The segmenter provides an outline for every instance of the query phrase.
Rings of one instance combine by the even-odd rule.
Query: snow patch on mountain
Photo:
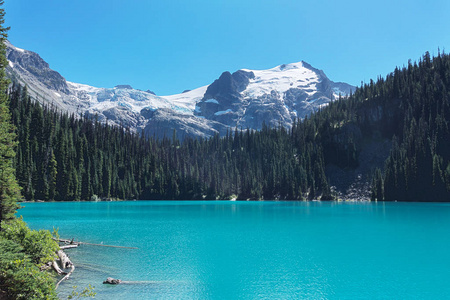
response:
[[[20,48],[16,47],[9,43],[9,41],[6,42],[10,44],[9,45],[15,49],[15,50],[20,52],[23,53],[25,52],[25,50]]]
[[[193,114],[194,112],[196,103],[200,101],[203,97],[208,86],[204,86],[193,90],[187,91],[180,94],[171,95],[165,96],[160,97],[172,103],[177,107],[179,112],[189,114]]]
[[[219,111],[214,114],[217,116],[223,115],[226,114],[234,112],[230,109],[228,109],[224,111]]]
[[[143,108],[158,109],[162,108],[177,109],[175,104],[162,97],[159,97],[143,91],[125,88],[98,88],[87,85],[70,82],[67,82],[70,89],[78,99],[83,99],[88,105],[88,110],[100,112],[104,110],[119,106],[123,107],[137,113],[139,113]]]
[[[279,93],[284,93],[290,89],[294,88],[303,89],[309,95],[313,95],[316,89],[316,84],[320,82],[318,74],[311,70],[304,67],[303,62],[294,63],[285,65],[281,65],[271,69],[265,70],[252,70],[244,69],[242,71],[251,72],[255,75],[255,79],[250,79],[250,83],[244,93],[245,98],[256,98],[275,91]]]
[[[210,100],[206,100],[205,103],[210,103],[219,104],[219,102],[217,100],[213,99],[208,99]]]

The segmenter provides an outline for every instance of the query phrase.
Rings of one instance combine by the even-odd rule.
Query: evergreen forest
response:
[[[448,120],[450,120],[450,55],[439,52],[433,59],[428,52],[417,62],[396,69],[385,77],[362,85],[349,97],[337,100],[304,120],[297,120],[291,129],[263,127],[260,132],[238,129],[230,130],[225,137],[214,136],[208,139],[186,139],[181,142],[173,136],[158,139],[133,133],[125,128],[109,126],[84,117],[66,114],[33,101],[28,97],[26,88],[13,85],[9,92],[12,120],[17,129],[18,143],[15,161],[16,174],[25,199],[51,201],[105,199],[160,199],[169,200],[214,199],[289,200],[312,199],[335,199],[331,187],[335,184],[326,172],[327,166],[334,165],[343,170],[352,170],[360,164],[359,155],[364,144],[368,141],[389,142],[392,146],[384,166],[374,166],[371,171],[372,183],[372,200],[425,201],[445,201],[450,198],[450,141]]]

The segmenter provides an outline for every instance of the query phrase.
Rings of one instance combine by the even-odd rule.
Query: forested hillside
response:
[[[372,200],[403,201],[450,201],[450,138],[449,131],[450,109],[450,55],[440,53],[432,59],[428,51],[418,63],[409,62],[403,69],[396,68],[393,73],[361,86],[352,96],[345,100],[336,101],[298,126],[297,131],[300,135],[305,132],[315,132],[314,142],[323,146],[325,165],[335,164],[344,169],[356,168],[362,161],[360,155],[366,144],[375,145],[387,142],[393,145],[384,166],[379,167],[374,164],[370,176],[373,175],[372,190]]]
[[[293,145],[291,133],[283,129],[273,129],[265,128],[260,132],[235,130],[222,139],[217,136],[210,139],[186,139],[182,144],[173,137],[160,139],[138,136],[121,127],[104,125],[96,121],[60,113],[50,107],[43,107],[38,103],[30,101],[25,89],[13,87],[10,96],[13,121],[17,128],[19,143],[16,160],[18,181],[23,188],[22,193],[27,200],[39,199],[46,200],[90,200],[94,194],[101,198],[136,199],[226,199],[230,198],[249,199],[299,199],[321,195],[331,198],[323,169],[324,164],[320,146],[310,142]]]
[[[361,86],[349,98],[337,100],[304,120],[295,122],[292,130],[265,127],[259,132],[237,129],[222,138],[216,136],[210,139],[187,139],[180,143],[174,136],[158,139],[136,135],[123,128],[104,125],[94,120],[63,114],[50,107],[44,107],[29,100],[25,89],[16,86],[10,91],[11,109],[19,140],[16,162],[18,179],[26,199],[59,200],[89,200],[95,195],[101,198],[136,199],[311,199],[315,198],[332,199],[331,186],[335,185],[336,176],[326,174],[326,168],[332,165],[344,171],[357,168],[362,164],[361,153],[367,150],[367,145],[386,142],[393,147],[384,166],[374,165],[364,169],[368,178],[373,178],[372,199],[408,201],[448,201],[450,186],[450,139],[448,127],[449,114],[450,56],[440,53],[433,60],[427,52],[422,59],[377,80]]]
[[[449,129],[450,113],[450,58],[448,54],[440,54],[432,59],[427,52],[419,64],[410,64],[401,70],[396,69],[393,75],[389,77],[385,85],[391,86],[391,99],[396,102],[397,108],[393,115],[395,126],[392,131],[394,135],[391,153],[385,165],[384,172],[378,171],[374,180],[374,189],[373,198],[381,200],[416,201],[450,201],[450,133]],[[371,98],[379,98],[381,85],[365,87],[365,91]]]

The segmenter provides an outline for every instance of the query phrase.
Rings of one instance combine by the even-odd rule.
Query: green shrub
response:
[[[20,245],[13,241],[4,239],[0,237],[0,272],[4,269],[5,263],[9,261],[19,260],[23,260],[25,258],[25,254],[23,253],[23,249]]]
[[[23,241],[23,245],[25,253],[29,255],[34,263],[41,265],[53,261],[56,257],[56,253],[60,247],[52,239],[50,232],[46,230],[41,230],[37,231],[33,230],[28,233]]]
[[[47,272],[41,272],[37,266],[33,264],[28,255],[23,252],[23,247],[16,242],[0,237],[0,286],[9,294],[7,295],[13,299],[58,299],[55,290],[55,284],[51,275]]]
[[[21,244],[30,230],[25,223],[22,218],[15,219],[12,220],[7,222],[3,221],[2,222],[2,226],[1,224],[2,231],[0,231],[0,236],[5,238],[5,239],[17,242],[19,244]]]
[[[58,249],[57,243],[53,241],[50,232],[45,230],[38,231],[29,229],[24,221],[20,218],[6,222],[2,222],[2,231],[0,231],[0,288],[6,291],[11,299],[58,299],[55,289],[55,280],[49,272],[43,272],[39,270],[39,266],[54,260]]]
[[[49,231],[45,230],[40,230],[38,231],[29,229],[24,221],[20,218],[7,222],[3,223],[2,228],[4,229],[0,232],[0,236],[15,242],[23,247],[24,253],[28,255],[32,262],[38,265],[41,265],[54,260],[56,257],[56,253],[59,248],[57,243],[53,240]]]

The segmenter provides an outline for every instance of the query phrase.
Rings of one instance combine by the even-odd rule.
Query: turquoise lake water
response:
[[[441,299],[450,297],[450,204],[428,203],[348,203],[326,202],[204,202],[130,201],[126,202],[25,203],[19,213],[32,229],[51,229],[58,226],[61,237],[89,242],[140,248],[135,250],[83,245],[77,249],[66,250],[77,267],[72,278],[60,286],[61,295],[69,293],[74,285],[85,288],[90,282],[97,293],[96,299],[359,299]],[[101,284],[108,276],[135,283],[111,286]]]

